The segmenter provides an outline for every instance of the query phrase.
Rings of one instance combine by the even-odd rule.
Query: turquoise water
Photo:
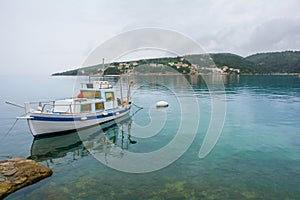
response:
[[[127,119],[114,126],[105,127],[102,132],[96,128],[87,130],[78,134],[76,133],[59,137],[34,140],[29,131],[26,122],[19,120],[10,133],[6,136],[6,132],[14,122],[14,117],[22,115],[24,111],[2,103],[6,100],[24,101],[57,98],[72,95],[74,79],[70,77],[36,77],[32,79],[1,77],[1,91],[5,92],[1,99],[1,111],[0,155],[2,160],[8,157],[29,157],[51,168],[54,172],[52,176],[38,183],[20,190],[7,197],[7,199],[166,199],[300,199],[300,85],[300,78],[296,76],[241,76],[223,76],[226,95],[226,109],[225,122],[219,140],[209,155],[202,159],[198,158],[198,154],[211,119],[211,97],[204,80],[200,77],[186,77],[191,85],[192,89],[181,83],[178,76],[139,77],[133,93],[133,102],[144,109],[139,110],[133,106],[131,119]],[[201,118],[197,122],[198,127],[196,137],[191,139],[192,143],[180,158],[159,170],[146,173],[127,173],[113,169],[96,159],[102,156],[109,163],[114,160],[121,160],[125,166],[129,165],[126,152],[144,153],[161,149],[174,139],[183,118],[187,116],[191,124],[199,113]],[[188,112],[181,111],[180,98],[192,99],[196,98],[199,109],[188,108]],[[165,100],[169,102],[170,106],[164,109],[156,109],[154,105],[159,100]],[[165,121],[162,127],[156,130],[157,126],[149,126],[159,120]],[[150,134],[154,132],[158,132],[150,137],[142,138],[142,134]],[[192,126],[186,126],[185,132],[192,132]],[[161,163],[165,160],[157,160],[155,162]]]

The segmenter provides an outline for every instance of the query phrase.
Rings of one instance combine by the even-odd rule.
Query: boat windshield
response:
[[[94,91],[82,90],[81,93],[84,99],[85,98],[90,98],[88,99],[93,98],[101,98],[100,91]]]

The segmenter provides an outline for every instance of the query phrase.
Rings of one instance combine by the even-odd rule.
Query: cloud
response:
[[[300,31],[299,20],[291,19],[283,19],[273,19],[259,25],[254,29],[248,41],[245,43],[244,48],[249,49],[255,51],[268,51],[268,49],[279,50],[290,48],[293,49],[299,49],[300,45]]]
[[[57,71],[61,71],[81,65],[90,52],[102,43],[124,31],[145,27],[156,27],[176,31],[195,40],[208,52],[230,52],[242,55],[247,55],[261,51],[290,50],[300,50],[298,25],[300,17],[299,9],[300,1],[294,0],[275,0],[271,2],[267,0],[254,0],[250,1],[238,0],[232,1],[228,0],[208,1],[197,0],[185,1],[181,0],[165,1],[158,0],[146,1],[135,0],[125,1],[111,1],[107,0],[93,1],[67,0],[54,2],[33,0],[23,1],[17,1],[1,0],[0,5],[0,24],[1,28],[0,35],[0,64],[2,74],[10,74],[18,72],[22,74],[50,74]]]

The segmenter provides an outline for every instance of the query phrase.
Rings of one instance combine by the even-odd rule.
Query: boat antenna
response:
[[[104,62],[104,58],[102,58],[102,65],[103,69],[102,76],[102,80],[104,80],[104,75],[105,69]]]

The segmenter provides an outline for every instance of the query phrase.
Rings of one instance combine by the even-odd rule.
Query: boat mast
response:
[[[104,62],[104,58],[102,58],[102,65],[103,69],[102,74],[102,80],[104,80],[104,75],[105,69]]]
[[[123,98],[122,85],[122,74],[120,74],[120,90],[121,100],[123,103]]]

